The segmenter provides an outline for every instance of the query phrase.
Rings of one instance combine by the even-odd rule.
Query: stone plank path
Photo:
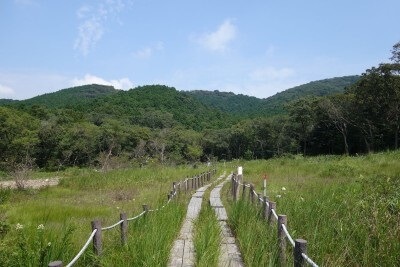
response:
[[[193,240],[194,221],[196,220],[200,212],[203,198],[204,194],[207,189],[211,184],[211,183],[200,188],[193,194],[188,206],[187,214],[185,220],[183,224],[178,238],[174,242],[173,247],[171,251],[170,258],[168,265],[170,267],[182,267],[195,266],[195,254]],[[225,177],[225,173],[217,179],[217,180],[221,180]]]
[[[226,221],[228,220],[227,214],[225,209],[221,201],[220,196],[220,192],[225,182],[231,179],[231,175],[229,175],[226,180],[218,185],[211,191],[210,196],[210,204],[214,210],[220,226],[221,230],[221,238],[220,251],[219,266],[222,267],[230,266],[233,267],[240,267],[244,266],[244,264],[238,246],[236,245],[236,241]]]

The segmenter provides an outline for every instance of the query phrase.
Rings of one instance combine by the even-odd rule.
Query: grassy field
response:
[[[305,238],[308,242],[308,255],[321,266],[396,266],[400,260],[400,168],[400,152],[387,152],[356,157],[332,156],[308,157],[295,156],[270,160],[248,161],[235,161],[221,165],[217,176],[224,170],[231,171],[240,165],[244,167],[244,180],[254,183],[258,192],[262,192],[263,175],[268,174],[268,197],[277,203],[277,213],[288,215],[288,229],[294,238]],[[46,266],[49,261],[59,259],[67,263],[74,257],[90,234],[90,220],[100,219],[105,227],[119,220],[119,213],[125,210],[130,218],[142,211],[142,204],[149,204],[151,208],[159,207],[166,199],[166,194],[171,188],[171,182],[207,170],[203,168],[154,166],[140,169],[124,169],[101,173],[88,169],[70,169],[56,174],[63,178],[59,186],[40,190],[14,191],[0,189],[0,266]],[[152,213],[129,224],[129,234],[127,246],[122,247],[118,228],[103,233],[104,249],[102,257],[94,257],[90,247],[75,266],[90,266],[96,263],[105,266],[163,266],[167,264],[169,252],[185,215],[189,194],[176,199],[161,212]],[[243,200],[233,204],[229,194],[229,182],[224,186],[222,195],[229,217],[229,223],[236,235],[246,266],[273,266],[277,265],[276,225],[268,226],[261,216],[260,209]],[[219,229],[214,215],[208,204],[207,195],[195,229],[195,244],[198,266],[216,266],[218,262]],[[288,244],[288,265],[292,264],[292,250]],[[52,173],[40,173],[35,177],[52,177]]]
[[[170,167],[153,166],[146,168],[116,170],[105,173],[98,172],[88,169],[70,169],[57,174],[63,178],[59,186],[40,190],[15,191],[5,190],[0,190],[0,266],[47,266],[48,261],[59,259],[66,263],[70,261],[80,249],[88,237],[91,231],[90,222],[94,219],[100,219],[105,227],[119,221],[119,213],[123,211],[128,212],[128,217],[132,217],[142,211],[142,204],[148,204],[152,208],[157,208],[167,200],[167,194],[171,189],[172,181],[185,178],[206,170],[205,166],[194,169],[188,166]],[[129,263],[136,266],[162,266],[166,264],[172,241],[179,230],[181,220],[185,214],[188,196],[182,196],[162,211],[149,214],[145,224],[143,219],[130,223],[128,243],[125,248],[120,249],[119,232],[118,228],[103,233],[104,243],[104,253],[100,260],[106,266],[121,263]],[[91,253],[91,248],[78,262],[76,266],[87,266],[98,260]],[[51,174],[37,174],[37,176],[51,176]]]
[[[304,158],[300,156],[262,161],[236,162],[231,163],[231,168],[241,164],[244,168],[244,180],[254,183],[258,192],[262,194],[263,175],[268,174],[267,194],[271,200],[277,202],[277,213],[288,215],[288,230],[294,238],[302,238],[308,240],[308,255],[321,266],[396,266],[400,261],[400,152],[388,152],[356,157],[326,156]],[[267,266],[276,264],[276,224],[269,226],[261,218],[259,210],[243,201],[233,204],[229,196],[229,186],[225,186],[225,199],[231,224],[238,238],[245,262],[249,266]],[[288,260],[292,259],[292,250],[288,247]]]

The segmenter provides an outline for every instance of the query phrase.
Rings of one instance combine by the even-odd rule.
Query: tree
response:
[[[318,103],[320,108],[325,111],[325,112],[329,118],[329,123],[332,123],[336,129],[341,135],[343,139],[344,148],[344,152],[347,156],[349,153],[349,146],[347,136],[348,138],[348,128],[351,123],[351,114],[349,113],[351,104],[349,95],[344,94],[340,94],[332,97],[326,97],[321,99]]]
[[[93,124],[85,122],[87,123],[77,123],[70,125],[64,129],[64,135],[59,144],[59,149],[62,155],[61,156],[64,162],[69,165],[75,166],[79,166],[90,165],[97,156],[100,150],[100,138],[101,132],[99,128]]]
[[[384,138],[389,134],[393,136],[393,140],[394,148],[397,149],[399,141],[400,115],[400,85],[399,78],[400,64],[380,64],[379,67],[374,67],[366,71],[359,82],[354,85],[349,91],[354,94],[354,104],[358,109],[354,115],[358,118],[356,120],[357,127],[362,131],[368,152],[373,151],[376,145],[380,146],[385,143]]]
[[[38,142],[38,135],[39,121],[27,113],[10,108],[0,107],[0,168],[5,169],[10,169],[14,166],[22,162],[27,158],[31,158],[35,154],[36,146]]]
[[[291,102],[288,107],[293,131],[303,149],[303,155],[306,155],[307,149],[307,143],[311,133],[314,127],[314,117],[313,106],[315,106],[315,98],[301,98],[301,99]]]
[[[392,53],[392,57],[389,59],[391,59],[393,63],[398,64],[400,64],[400,41],[396,43],[393,47],[391,53]]]

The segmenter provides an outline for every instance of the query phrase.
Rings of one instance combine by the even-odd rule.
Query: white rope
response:
[[[89,238],[85,244],[79,252],[72,260],[69,264],[66,265],[66,267],[70,267],[77,261],[87,248],[90,243],[92,240],[97,231],[97,229],[94,229]]]
[[[145,214],[146,211],[143,211],[143,212],[136,216],[128,219],[126,220],[129,221],[134,220],[140,217]]]
[[[246,184],[245,187],[250,187],[250,185],[248,184]]]
[[[278,216],[275,211],[274,209],[271,209],[272,214],[273,214],[276,219],[277,220],[278,220]]]
[[[256,191],[254,190],[252,190],[253,194],[258,197],[258,195]]]
[[[264,203],[264,202],[263,198],[259,198],[261,197],[257,198],[262,202]]]
[[[294,247],[295,247],[295,243],[293,239],[289,233],[285,225],[283,224],[282,223],[282,228],[285,233],[285,234],[289,241],[292,245]]]
[[[314,267],[319,267],[317,264],[304,253],[301,254],[304,259],[311,265]]]
[[[101,228],[101,230],[108,230],[113,228],[117,226],[123,222],[125,220],[121,220],[116,223],[112,225],[107,227]]]

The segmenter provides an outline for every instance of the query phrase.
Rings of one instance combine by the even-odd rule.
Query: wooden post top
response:
[[[48,265],[48,267],[63,267],[63,265],[62,261],[52,261],[54,262],[50,262]]]

